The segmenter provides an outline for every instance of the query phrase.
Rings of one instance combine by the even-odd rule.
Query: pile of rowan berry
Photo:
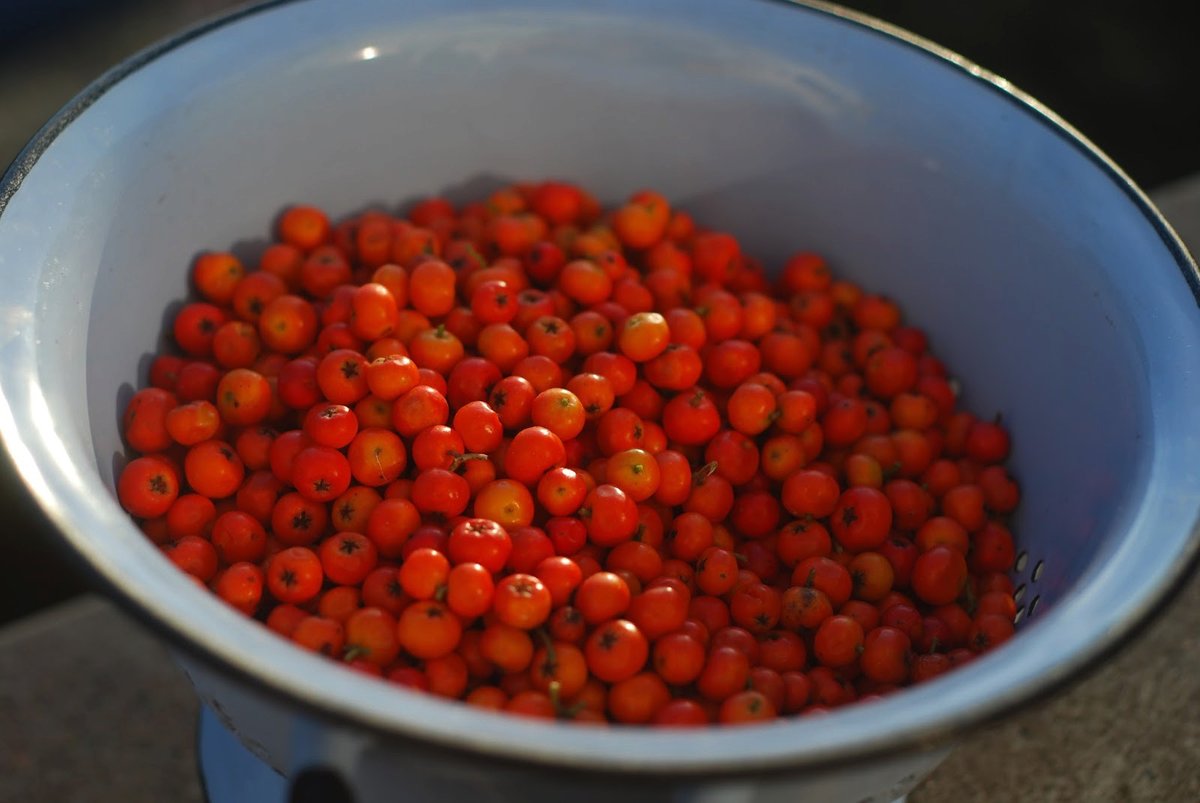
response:
[[[1019,502],[1019,488],[1003,466],[1010,442],[1003,425],[958,409],[955,387],[919,329],[903,324],[896,303],[833,276],[821,255],[797,252],[770,277],[730,234],[703,228],[657,193],[643,190],[609,211],[577,185],[552,181],[510,186],[460,208],[439,197],[422,200],[401,216],[372,210],[335,223],[316,207],[292,206],[277,220],[277,238],[250,265],[229,252],[203,252],[192,266],[197,299],[179,309],[171,331],[179,352],[159,355],[125,412],[124,435],[135,453],[118,478],[118,499],[171,561],[224,600],[290,640],[363,672],[470,704],[534,716],[675,726],[754,721],[827,709],[931,679],[1012,636],[1014,542],[1005,520]]]

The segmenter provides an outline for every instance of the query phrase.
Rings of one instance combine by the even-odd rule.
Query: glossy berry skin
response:
[[[269,242],[250,262],[218,245],[183,264],[193,290],[167,321],[172,351],[152,357],[147,386],[133,393],[119,421],[127,453],[115,483],[117,500],[172,569],[301,648],[386,683],[566,727],[757,727],[779,717],[810,716],[928,682],[1018,637],[1017,512],[1025,488],[1005,463],[1020,441],[1001,412],[966,409],[952,376],[969,385],[972,366],[942,363],[936,340],[891,299],[838,275],[822,255],[802,250],[773,264],[761,262],[754,246],[648,187],[604,207],[585,187],[554,178],[501,186],[475,198],[425,197],[401,209],[369,208],[338,219],[306,203],[282,209]]]
[[[881,491],[868,487],[854,487],[843,492],[830,516],[833,536],[844,548],[852,552],[860,552],[877,548],[885,542],[891,530],[893,513],[889,500]]]

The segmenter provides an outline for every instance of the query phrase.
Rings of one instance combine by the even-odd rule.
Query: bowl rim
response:
[[[437,725],[436,717],[446,711],[447,702],[391,686],[391,693],[407,695],[414,714],[404,722],[375,715],[364,701],[352,701],[268,679],[259,665],[246,660],[216,639],[196,638],[177,627],[171,614],[143,603],[115,576],[90,563],[74,538],[72,521],[51,492],[32,487],[25,469],[11,447],[23,437],[0,415],[0,435],[6,453],[39,507],[56,526],[58,538],[69,546],[70,553],[127,612],[208,667],[244,682],[260,693],[324,719],[343,720],[391,739],[432,745],[488,761],[560,767],[597,773],[624,772],[646,777],[726,778],[838,767],[868,759],[939,747],[963,730],[1010,716],[1018,706],[1046,698],[1089,673],[1134,638],[1139,626],[1158,614],[1173,600],[1200,564],[1200,521],[1193,521],[1182,549],[1184,559],[1172,566],[1165,581],[1146,595],[1140,606],[1106,633],[1040,677],[977,702],[973,707],[936,720],[916,721],[888,736],[840,746],[840,751],[816,750],[798,754],[779,748],[762,757],[741,748],[717,757],[709,753],[644,757],[580,752],[578,745],[609,745],[636,737],[622,726],[594,731],[570,749],[562,749],[564,730],[583,731],[567,724],[517,721],[511,716],[472,711],[465,719],[503,719],[505,738],[493,735],[465,740]],[[1084,155],[1121,190],[1158,234],[1200,305],[1200,270],[1177,234],[1148,197],[1108,156],[1057,114],[1004,79],[952,51],[889,22],[821,0],[753,0],[823,15],[906,47],[960,73],[1021,109]],[[75,119],[118,83],[177,48],[235,22],[280,7],[299,4],[300,0],[261,0],[214,15],[144,48],[103,73],[53,115],[21,150],[0,178],[0,217],[40,157]],[[767,735],[780,741],[800,719],[739,731]],[[683,731],[654,737],[692,746],[704,744]],[[731,733],[709,745],[753,744]],[[296,663],[328,664],[323,660],[300,655]],[[829,716],[844,716],[845,708]]]

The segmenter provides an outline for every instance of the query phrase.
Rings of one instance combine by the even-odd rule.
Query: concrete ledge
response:
[[[101,800],[128,803],[198,802],[203,800],[195,770],[194,733],[198,706],[185,679],[169,658],[163,646],[104,599],[87,596],[20,621],[0,631],[0,800],[4,803],[94,803]]]

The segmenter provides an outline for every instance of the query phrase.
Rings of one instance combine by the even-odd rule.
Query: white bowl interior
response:
[[[44,146],[0,216],[0,309],[4,436],[30,486],[89,560],[167,624],[219,655],[352,716],[441,737],[466,726],[477,744],[502,750],[508,732],[441,703],[383,690],[284,647],[179,578],[110,501],[121,408],[161,342],[165,310],[185,298],[187,269],[196,251],[239,244],[249,255],[266,239],[275,213],[291,202],[316,202],[337,217],[371,204],[397,205],[435,191],[463,197],[507,179],[562,177],[582,182],[609,203],[651,185],[706,223],[732,231],[771,267],[799,248],[824,252],[840,274],[895,297],[964,384],[966,406],[985,416],[1001,412],[1015,435],[1013,465],[1025,493],[1017,529],[1027,578],[1042,560],[1045,566],[1026,594],[1043,605],[1011,646],[943,682],[878,704],[894,727],[880,731],[878,713],[849,710],[827,718],[819,731],[796,722],[783,744],[765,751],[742,734],[723,737],[722,756],[768,762],[806,751],[813,756],[986,713],[1070,671],[1157,600],[1158,590],[1181,571],[1174,557],[1190,553],[1200,492],[1195,469],[1197,374],[1189,370],[1199,343],[1193,269],[1140,194],[1095,153],[1022,101],[942,57],[822,11],[764,0],[737,5],[631,0],[595,4],[521,0],[501,10],[481,0],[391,2],[310,0],[249,14],[160,54],[101,93]],[[554,738],[561,757],[597,750],[627,763],[698,760],[695,742],[575,732]]]

